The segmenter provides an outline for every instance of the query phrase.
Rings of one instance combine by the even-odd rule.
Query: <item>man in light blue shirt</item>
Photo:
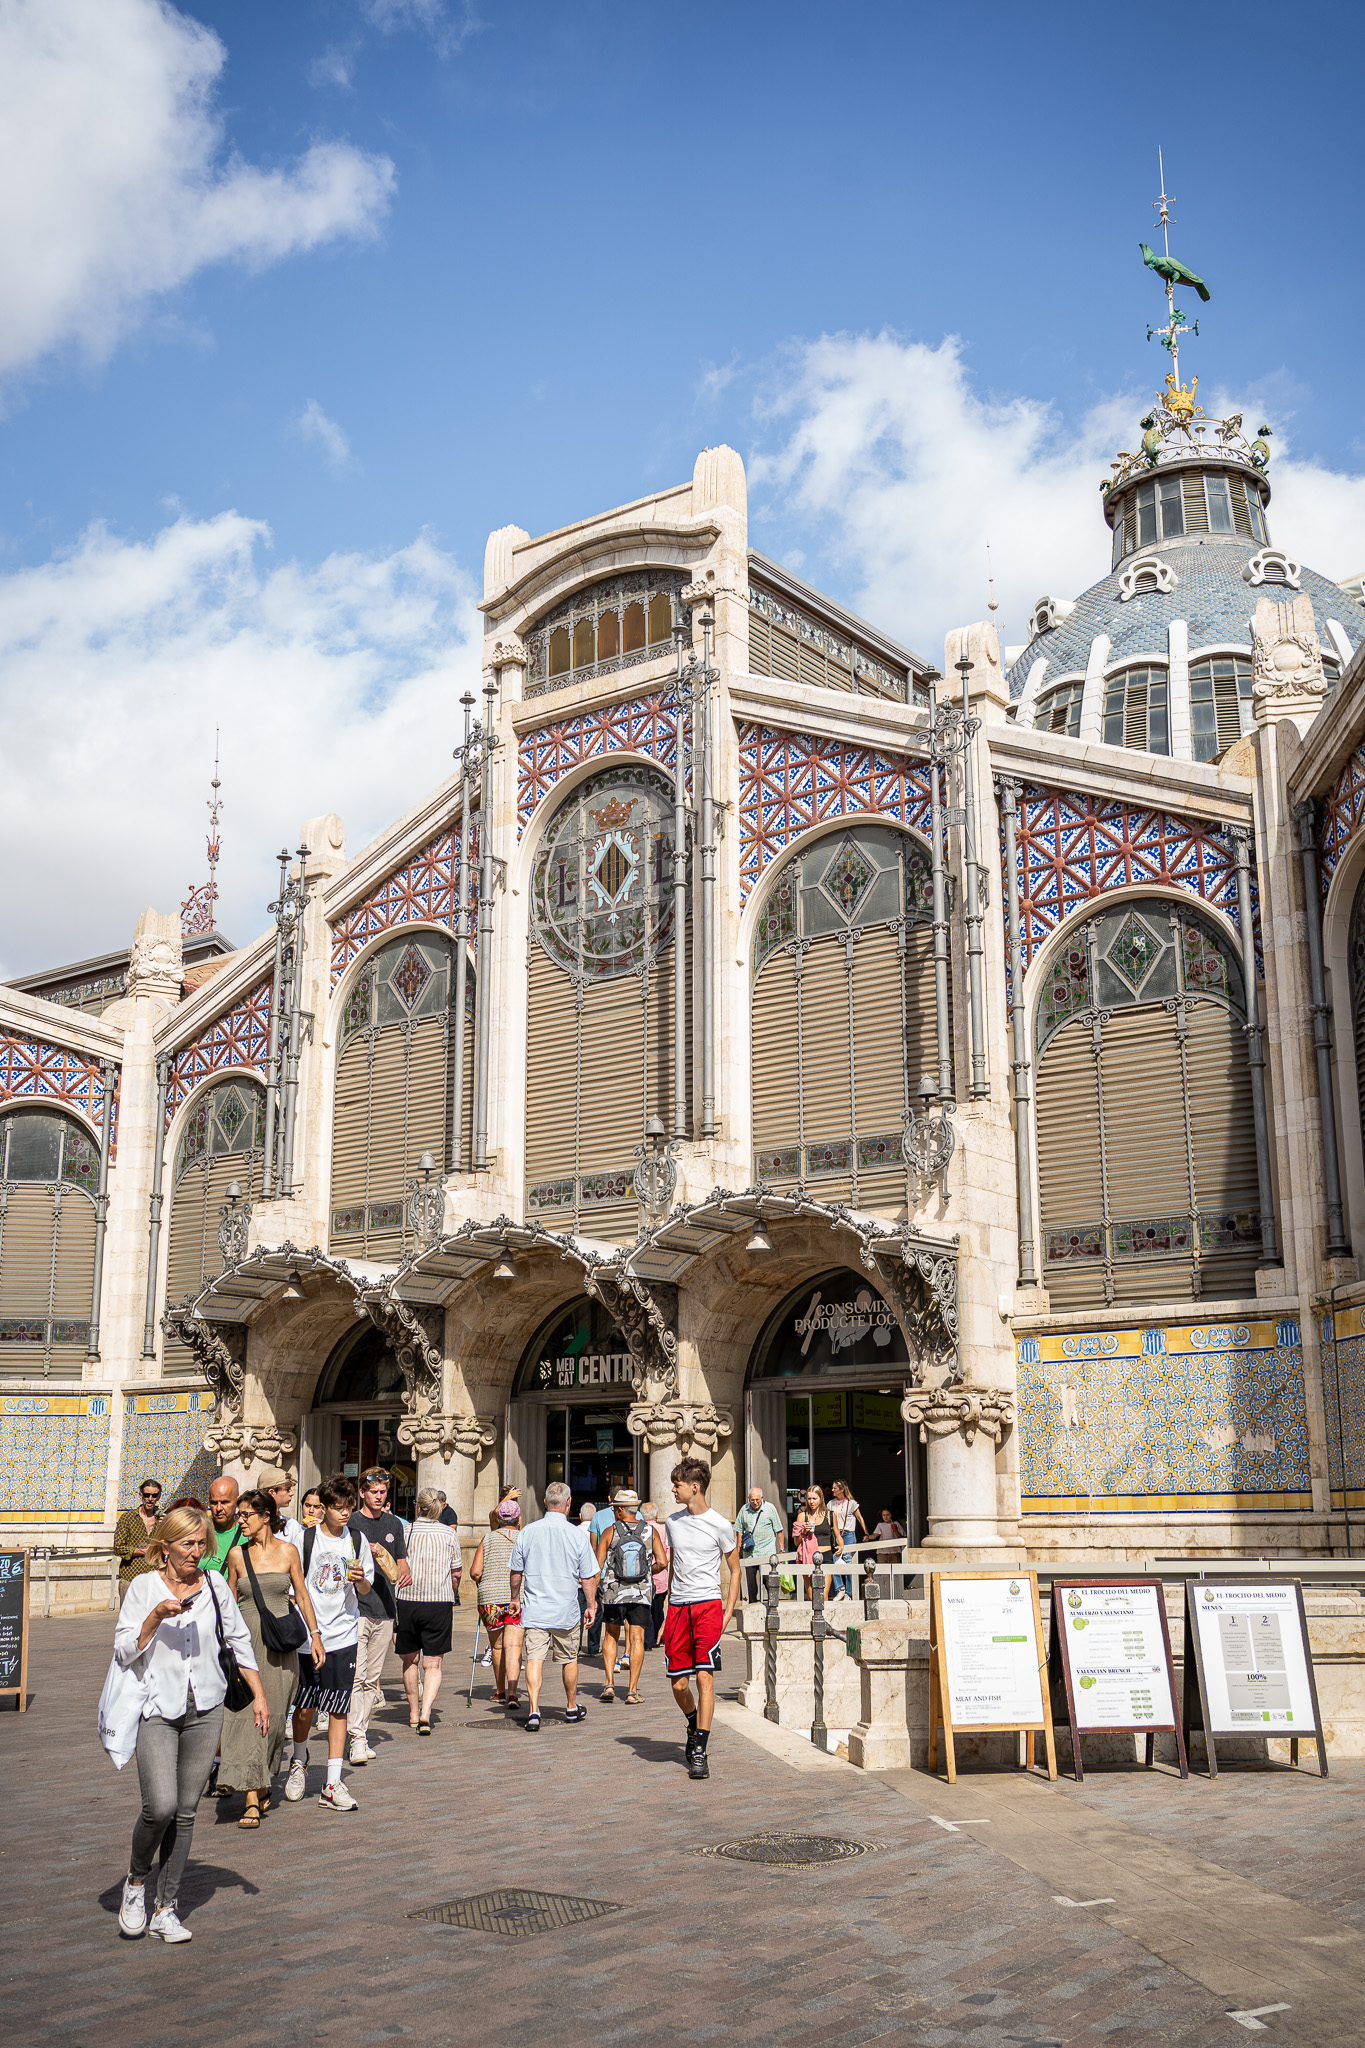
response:
[[[533,1733],[541,1728],[539,1700],[545,1657],[562,1666],[566,1698],[566,1722],[585,1720],[587,1710],[576,1703],[580,1624],[578,1595],[581,1584],[589,1623],[596,1617],[599,1568],[586,1527],[568,1522],[571,1493],[567,1485],[557,1482],[547,1486],[544,1497],[545,1516],[520,1532],[509,1561],[511,1599],[521,1606],[529,1713],[525,1726]]]

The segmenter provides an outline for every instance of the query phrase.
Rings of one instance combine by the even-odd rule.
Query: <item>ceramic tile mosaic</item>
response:
[[[166,1127],[183,1101],[204,1079],[215,1072],[233,1069],[252,1069],[264,1080],[267,1060],[272,981],[268,976],[228,1011],[175,1053],[171,1067],[166,1106]]]
[[[1024,1514],[1088,1514],[1307,1510],[1312,1508],[1300,1325],[1293,1319],[1184,1325],[1097,1332],[1053,1332],[1017,1338],[1020,1463]]]
[[[0,1472],[3,1476],[3,1491],[0,1495],[0,1524],[38,1521],[103,1522],[112,1401],[111,1395],[82,1393],[74,1395],[20,1394],[0,1396]]]
[[[883,752],[830,739],[753,724],[738,727],[740,762],[739,818],[741,897],[745,901],[770,863],[794,840],[820,823],[862,813],[893,817],[928,837],[930,803],[927,764],[920,758]]]
[[[460,866],[459,827],[456,822],[381,881],[362,902],[350,907],[332,923],[331,983],[333,987],[347,967],[376,936],[416,920],[440,924],[453,934],[457,923]],[[470,823],[470,869],[467,916],[471,947],[476,940],[478,837],[477,822]]]
[[[1365,819],[1365,747],[1358,747],[1349,758],[1331,792],[1318,808],[1317,831],[1320,888],[1324,900],[1340,862]]]
[[[207,1502],[207,1488],[219,1473],[218,1461],[203,1450],[205,1433],[213,1421],[213,1399],[209,1391],[188,1391],[126,1395],[118,1488],[119,1510],[135,1507],[138,1487],[143,1478],[156,1478],[162,1486],[165,1502],[186,1493]]]
[[[1321,1366],[1332,1504],[1335,1508],[1365,1508],[1365,1310],[1358,1306],[1338,1310],[1335,1319],[1329,1314],[1321,1318]],[[1343,1438],[1346,1452],[1345,1497],[1343,1501]]]
[[[105,1080],[100,1063],[76,1051],[36,1038],[26,1038],[0,1029],[0,1099],[42,1097],[72,1105],[89,1119],[98,1133],[103,1128]],[[117,1152],[119,1069],[116,1065],[110,1151],[111,1161]]]
[[[638,752],[672,768],[676,743],[670,693],[661,691],[634,699],[594,708],[561,721],[521,733],[518,740],[518,837],[523,833],[536,807],[564,775],[585,761],[617,751]]]
[[[1154,810],[1143,810],[1090,794],[1025,786],[1018,811],[1017,854],[1022,943],[1026,967],[1041,944],[1069,915],[1118,886],[1149,883],[1180,889],[1222,909],[1239,928],[1235,864],[1231,845],[1213,825]],[[1251,877],[1253,923],[1260,929],[1254,864]]]

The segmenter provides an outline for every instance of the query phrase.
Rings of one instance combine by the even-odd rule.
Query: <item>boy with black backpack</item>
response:
[[[615,1699],[614,1676],[621,1633],[625,1629],[629,1667],[629,1685],[625,1705],[640,1704],[639,1681],[643,1664],[646,1626],[650,1620],[654,1571],[666,1569],[667,1557],[655,1526],[641,1518],[639,1496],[631,1489],[620,1489],[614,1496],[615,1519],[596,1539],[596,1556],[601,1569],[599,1599],[601,1604],[603,1662],[606,1682],[600,1698],[609,1703]]]

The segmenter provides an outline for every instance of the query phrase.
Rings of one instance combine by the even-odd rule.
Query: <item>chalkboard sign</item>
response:
[[[1155,1733],[1174,1733],[1181,1778],[1188,1776],[1183,1732],[1176,1710],[1176,1689],[1161,1580],[1142,1577],[1108,1581],[1056,1580],[1052,1586],[1049,1673],[1057,1706],[1063,1705],[1070,1726],[1076,1780],[1083,1781],[1081,1738],[1084,1733],[1142,1733],[1146,1739],[1146,1766],[1153,1766]]]
[[[1188,1580],[1186,1590],[1184,1717],[1187,1746],[1196,1702],[1206,1739],[1209,1776],[1217,1776],[1216,1737],[1244,1735],[1290,1738],[1290,1764],[1297,1764],[1300,1739],[1315,1739],[1321,1776],[1327,1776],[1328,1766],[1301,1584],[1296,1580],[1245,1580]]]
[[[0,1551],[0,1697],[14,1692],[19,1712],[26,1711],[26,1693],[28,1625],[28,1553],[24,1551]]]

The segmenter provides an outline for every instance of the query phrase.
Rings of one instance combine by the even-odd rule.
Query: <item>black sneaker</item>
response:
[[[539,1732],[541,1725],[541,1717],[538,1711],[529,1714],[524,1724],[528,1732]]]
[[[693,1780],[703,1780],[709,1778],[709,1763],[707,1751],[699,1751],[692,1754],[688,1759],[687,1766],[689,1778]]]
[[[698,1730],[695,1725],[689,1724],[686,1737],[685,1748],[685,1754],[686,1762],[690,1765],[696,1753],[696,1747],[698,1735]]]

